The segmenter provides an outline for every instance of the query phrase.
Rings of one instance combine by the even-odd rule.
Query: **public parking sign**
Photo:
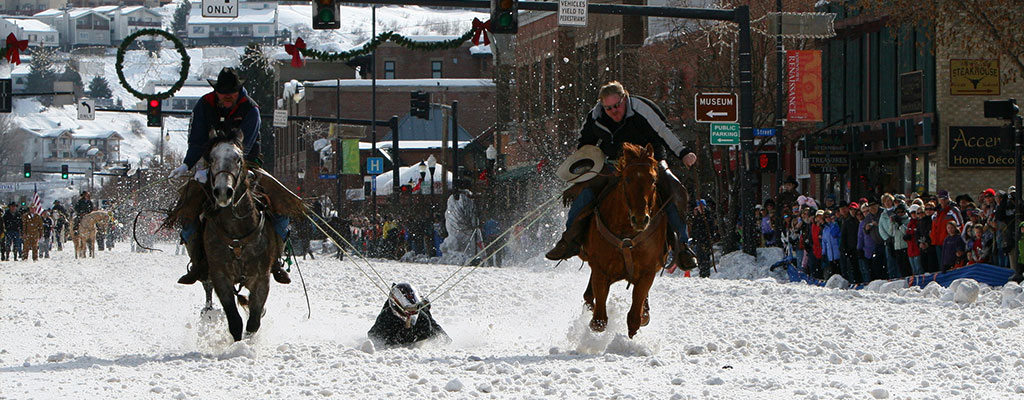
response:
[[[740,144],[740,125],[736,123],[712,123],[710,131],[710,141],[712,145],[736,145]]]
[[[697,122],[704,123],[717,123],[721,122],[734,123],[738,121],[738,100],[736,94],[732,93],[697,93],[694,100],[695,112],[695,118]]]

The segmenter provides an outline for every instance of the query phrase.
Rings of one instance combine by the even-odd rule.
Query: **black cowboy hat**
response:
[[[245,79],[240,79],[236,70],[230,67],[225,67],[220,72],[216,81],[208,79],[209,84],[214,88],[217,93],[228,94],[239,92],[245,82]]]
[[[793,176],[789,176],[785,179],[784,183],[790,183],[794,185],[794,186],[798,186],[799,185],[795,178]]]

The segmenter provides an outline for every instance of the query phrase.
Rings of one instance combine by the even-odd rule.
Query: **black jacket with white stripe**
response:
[[[627,107],[622,122],[615,123],[605,112],[600,102],[588,113],[580,133],[578,148],[588,144],[597,146],[611,159],[617,159],[620,155],[622,144],[627,143],[643,146],[650,144],[654,145],[656,159],[664,160],[666,150],[677,157],[681,158],[691,152],[671,131],[660,108],[650,100],[639,96],[631,95],[625,99]]]

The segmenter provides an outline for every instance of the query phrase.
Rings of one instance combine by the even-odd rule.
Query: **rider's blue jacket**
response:
[[[188,148],[184,161],[189,168],[193,167],[206,152],[211,129],[218,128],[225,130],[240,129],[244,136],[243,142],[247,161],[258,161],[261,155],[259,130],[260,120],[258,105],[248,95],[243,87],[239,94],[238,100],[233,107],[229,108],[218,107],[216,103],[216,94],[212,91],[201,98],[194,107],[189,131]]]

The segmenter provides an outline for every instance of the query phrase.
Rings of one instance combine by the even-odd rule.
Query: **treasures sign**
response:
[[[950,59],[950,95],[1000,95],[1000,81],[998,59],[982,60]]]
[[[842,136],[833,134],[821,134],[806,138],[806,158],[808,162],[809,170],[814,173],[820,173],[841,174],[847,171],[850,163],[849,152]]]
[[[1009,168],[1014,167],[1014,155],[1013,144],[1009,137],[1004,137],[1004,127],[951,126],[949,130],[948,141],[948,167],[953,168],[961,167],[984,168]]]

